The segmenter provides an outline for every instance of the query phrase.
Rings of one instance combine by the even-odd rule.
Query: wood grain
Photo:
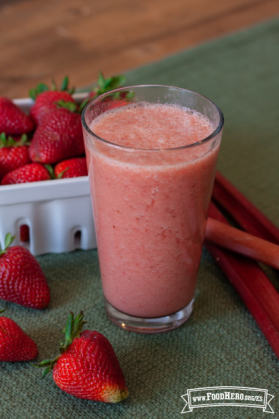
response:
[[[73,85],[82,86],[92,83],[96,79],[98,71],[103,70],[106,76],[123,72],[212,38],[218,37],[273,17],[279,14],[279,0],[111,0],[24,0],[2,0],[0,8],[0,46],[1,50],[0,71],[0,94],[10,97],[26,97],[30,88],[42,81],[49,82],[54,77],[59,83],[66,73],[70,76]]]

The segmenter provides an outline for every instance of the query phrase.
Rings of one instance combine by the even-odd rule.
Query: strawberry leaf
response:
[[[41,379],[45,377],[54,367],[54,366],[59,358],[60,355],[53,359],[54,360],[48,359],[43,361],[38,364],[33,364],[31,363],[32,366],[38,368],[43,368],[47,367],[44,371],[42,375]]]
[[[133,98],[134,98],[135,93],[133,91],[129,91],[126,95],[126,99],[131,100]]]
[[[89,98],[87,98],[80,104],[79,109],[81,113],[83,110],[90,100],[90,96]]]
[[[3,148],[7,146],[7,140],[6,135],[5,133],[1,133],[0,136],[0,147]]]
[[[67,102],[63,100],[58,100],[60,101],[56,102],[55,103],[57,107],[58,108],[62,108],[67,109],[72,112],[78,112],[78,108],[79,109],[76,103],[71,102]]]
[[[33,88],[29,90],[29,95],[31,98],[32,99],[35,101],[36,99],[36,90],[37,89]]]
[[[29,96],[34,100],[36,100],[37,96],[41,93],[45,91],[50,91],[48,90],[56,91],[58,90],[57,87],[56,83],[54,79],[52,79],[50,88],[45,84],[44,83],[40,83],[34,88],[29,90]],[[73,94],[75,90],[75,88],[70,89],[68,88],[69,80],[68,76],[67,76],[63,79],[60,90],[69,92],[69,94]]]
[[[12,236],[11,233],[7,233],[5,239],[5,250],[11,245],[15,238],[15,236]]]
[[[4,250],[0,249],[0,257],[1,255],[6,253],[7,249],[11,244],[14,240],[16,236],[12,236],[11,233],[7,233],[5,237]]]
[[[68,91],[68,86],[69,80],[68,76],[65,76],[65,77],[62,82],[60,90],[63,91]]]
[[[68,93],[71,95],[73,95],[73,94],[75,91],[75,87],[74,87],[70,89],[68,89]]]
[[[68,317],[66,327],[62,330],[65,334],[65,341],[60,343],[60,353],[63,353],[68,347],[72,342],[74,339],[79,337],[84,324],[88,323],[82,320],[84,316],[82,311],[76,316],[78,317],[74,318],[74,315],[71,311]]]
[[[95,91],[97,95],[99,95],[114,89],[118,87],[124,83],[126,79],[125,76],[121,75],[117,76],[109,77],[106,80],[101,72],[100,72],[98,77],[97,86],[92,90]]]
[[[104,80],[104,89],[106,89],[111,86],[109,85],[111,84],[113,79],[111,78],[113,77],[110,77]]]
[[[97,82],[101,90],[102,89],[105,87],[105,79],[102,72],[100,72],[98,76],[98,80]]]
[[[19,141],[15,142],[14,146],[21,146],[26,145],[28,146],[32,144],[30,143],[32,142],[28,141],[28,136],[25,134],[23,134],[20,139]]]
[[[42,380],[52,369],[51,365],[50,367],[49,365],[44,371],[41,377]]]
[[[48,91],[49,89],[47,85],[43,83],[39,83],[36,89],[38,93],[39,94],[45,91]]]
[[[38,364],[31,364],[35,367],[39,368],[47,366],[53,362],[53,360],[49,359],[42,361]]]
[[[45,91],[48,91],[49,89],[47,85],[43,83],[39,83],[35,88],[31,89],[30,88],[29,95],[33,100],[36,100],[37,96],[41,93]]]
[[[3,131],[0,135],[0,140],[2,141],[6,141],[6,133],[4,132]]]
[[[57,179],[62,179],[63,176],[66,171],[69,170],[69,167],[66,168],[58,174]]]
[[[19,141],[16,141],[10,136],[7,138],[5,133],[1,133],[0,136],[0,148],[11,147],[17,147],[25,145],[29,145],[32,144],[28,141],[27,140],[28,138],[26,134],[23,134],[20,139]]]
[[[72,342],[72,334],[73,328],[74,316],[72,312],[69,313],[71,314],[69,314],[66,326],[65,337],[65,341],[63,346],[61,349],[65,350],[67,346],[69,346]]]
[[[126,80],[125,76],[121,75],[120,76],[116,76],[111,78],[111,82],[106,87],[112,90],[124,84]]]
[[[51,179],[56,179],[53,168],[51,165],[47,164],[44,165],[44,166],[47,170],[49,173],[51,177]]]

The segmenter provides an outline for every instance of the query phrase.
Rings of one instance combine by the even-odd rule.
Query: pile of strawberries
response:
[[[64,79],[60,90],[53,84],[50,91],[46,85],[42,84],[31,90],[30,95],[34,100],[34,104],[28,116],[10,100],[0,96],[0,177],[1,185],[15,184],[70,177],[85,176],[87,172],[80,113],[82,109],[91,98],[117,87],[124,82],[124,76],[105,78],[100,73],[97,86],[82,105],[78,106],[72,97],[73,91],[68,90],[68,77]],[[60,345],[60,354],[53,360],[46,360],[35,366],[45,368],[43,376],[52,370],[54,381],[64,391],[79,398],[114,403],[125,399],[128,395],[125,379],[116,355],[109,341],[100,333],[88,330],[82,331],[84,323],[82,311],[76,318],[70,313],[65,330],[65,339]],[[10,246],[14,239],[9,232],[5,239],[5,247],[0,252],[0,299],[35,309],[45,309],[50,301],[50,292],[47,280],[36,258],[23,246]],[[38,346],[11,318],[0,316],[0,362],[30,361],[38,355]],[[26,241],[24,237],[30,233],[21,226],[21,241]]]
[[[8,98],[0,97],[0,179],[1,185],[24,183],[54,179],[75,177],[87,175],[87,171],[80,113],[85,105],[89,100],[122,84],[125,80],[124,76],[110,77],[106,79],[100,72],[97,85],[87,98],[80,106],[74,101],[73,96],[74,89],[68,89],[68,76],[63,81],[59,91],[53,81],[51,88],[42,83],[30,91],[30,96],[35,101],[28,116]]]
[[[100,333],[88,330],[82,331],[84,324],[82,311],[76,318],[70,313],[65,330],[65,340],[60,343],[60,354],[55,359],[43,361],[35,366],[44,368],[43,377],[52,370],[55,383],[64,391],[74,396],[84,399],[114,403],[124,400],[128,395],[125,379],[117,357],[109,341]],[[47,280],[36,258],[25,248],[21,246],[10,247],[14,239],[9,232],[5,239],[5,247],[0,252],[0,299],[35,309],[43,309],[47,307],[50,301],[50,292]],[[38,348],[35,342],[21,328],[18,324],[8,317],[0,316],[0,362],[7,362],[30,361],[38,356]],[[1,314],[6,310],[1,310]]]

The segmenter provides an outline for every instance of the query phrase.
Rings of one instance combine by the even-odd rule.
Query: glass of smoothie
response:
[[[192,313],[198,271],[202,250],[208,211],[213,185],[224,120],[221,110],[208,99],[196,93],[176,87],[152,85],[122,88],[102,95],[91,101],[83,111],[82,120],[97,240],[102,285],[107,315],[115,323],[124,329],[141,333],[157,333],[174,329],[186,321]]]

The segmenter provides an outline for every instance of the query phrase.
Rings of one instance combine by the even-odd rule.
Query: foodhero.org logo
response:
[[[232,386],[220,387],[209,387],[192,389],[188,389],[186,394],[181,396],[186,403],[186,404],[181,413],[187,413],[192,412],[194,408],[213,407],[226,406],[249,407],[263,409],[263,412],[270,413],[274,413],[273,409],[271,408],[270,403],[274,396],[269,394],[267,389],[262,389],[246,387],[238,387]]]

